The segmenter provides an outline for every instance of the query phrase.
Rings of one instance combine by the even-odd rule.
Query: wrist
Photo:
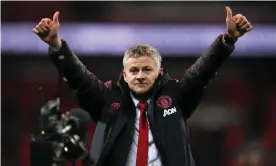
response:
[[[234,37],[227,32],[225,32],[223,36],[223,41],[227,43],[234,44],[237,42],[238,38],[236,37]]]
[[[62,44],[61,40],[59,40],[61,39],[57,37],[52,43],[49,43],[49,46],[55,50],[59,50],[61,48]]]

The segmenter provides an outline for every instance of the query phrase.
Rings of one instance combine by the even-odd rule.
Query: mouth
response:
[[[149,84],[144,83],[139,83],[134,85],[139,86],[145,86]]]

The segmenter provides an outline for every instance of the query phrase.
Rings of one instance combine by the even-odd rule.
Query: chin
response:
[[[145,94],[149,92],[149,88],[136,88],[138,89],[133,89],[132,91],[137,94],[141,94],[139,95],[144,94]]]
[[[137,88],[135,89],[131,89],[132,94],[138,99],[143,100],[147,100],[149,97],[150,99],[150,97],[152,93],[151,88]]]

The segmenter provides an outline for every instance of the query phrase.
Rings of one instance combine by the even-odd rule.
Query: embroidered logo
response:
[[[172,115],[170,114],[176,113],[176,109],[174,106],[173,108],[167,109],[164,110],[163,118],[164,117],[166,117],[168,115]]]
[[[166,109],[170,107],[172,103],[172,100],[170,96],[164,95],[166,96],[161,96],[157,99],[156,104],[157,106],[163,109]]]
[[[105,87],[108,88],[110,87],[111,83],[111,81],[108,81],[104,83]]]
[[[117,111],[120,107],[120,103],[112,103],[109,107],[109,112]]]

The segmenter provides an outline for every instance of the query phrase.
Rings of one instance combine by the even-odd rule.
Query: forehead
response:
[[[150,56],[144,55],[146,56],[136,57],[138,58],[131,57],[126,60],[126,65],[125,63],[126,67],[125,65],[126,68],[137,67],[147,67],[145,66],[153,67],[153,68],[157,67],[156,63],[153,57],[151,56]]]

